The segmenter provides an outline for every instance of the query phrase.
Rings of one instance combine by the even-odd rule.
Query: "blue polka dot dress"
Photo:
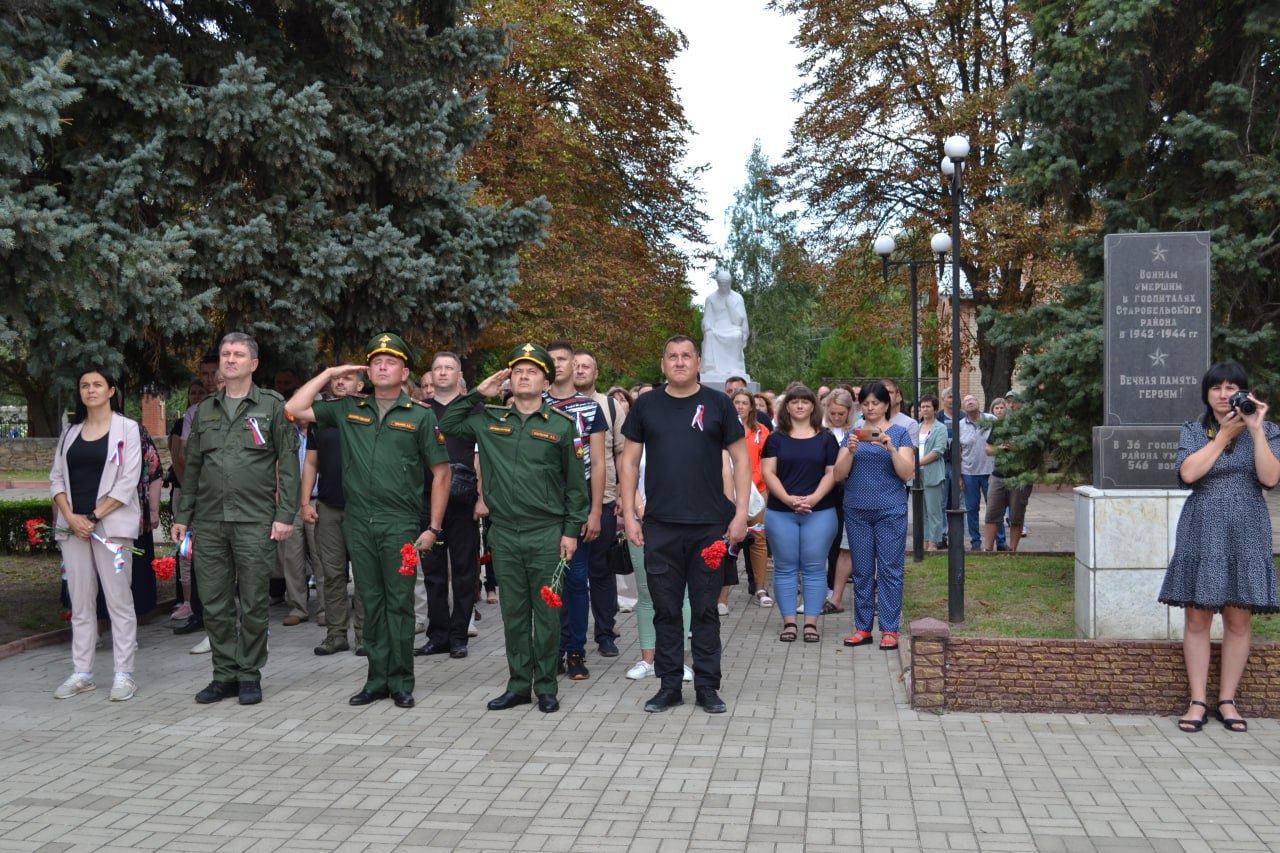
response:
[[[1192,607],[1219,612],[1226,606],[1242,607],[1256,613],[1280,612],[1280,601],[1277,596],[1277,575],[1272,553],[1272,530],[1268,508],[1255,472],[1253,440],[1247,431],[1239,435],[1218,458],[1209,472],[1193,484],[1179,484],[1192,490],[1179,518],[1175,549],[1158,599],[1161,603],[1181,607]],[[1201,421],[1184,422],[1176,464],[1178,471],[1185,459],[1208,444],[1210,438]],[[1264,432],[1271,451],[1280,457],[1280,426],[1264,421]]]

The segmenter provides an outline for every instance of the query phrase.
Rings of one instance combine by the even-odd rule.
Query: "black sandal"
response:
[[[820,642],[820,635],[815,625],[805,625],[803,629],[803,642],[808,643],[816,643]]]
[[[1195,733],[1202,730],[1208,716],[1208,711],[1206,703],[1196,700],[1191,700],[1190,705],[1197,705],[1205,709],[1205,716],[1199,719],[1180,719],[1177,724],[1180,730],[1187,733]]]
[[[1235,733],[1243,733],[1247,731],[1247,721],[1239,717],[1227,717],[1223,715],[1221,708],[1224,705],[1230,705],[1236,707],[1234,699],[1218,700],[1216,712],[1215,713],[1218,719],[1228,731]]]
[[[779,636],[779,641],[788,643],[794,642],[798,637],[796,623],[792,622],[784,622],[783,629]]]

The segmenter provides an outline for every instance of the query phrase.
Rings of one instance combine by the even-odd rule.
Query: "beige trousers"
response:
[[[123,569],[117,574],[111,553],[104,545],[93,540],[85,541],[73,536],[59,542],[62,551],[72,612],[72,659],[75,672],[93,672],[95,648],[98,637],[97,626],[96,599],[98,587],[101,582],[111,622],[115,672],[133,672],[137,623],[131,589],[133,555],[126,551]],[[112,538],[112,541],[127,547],[133,545],[133,540]]]

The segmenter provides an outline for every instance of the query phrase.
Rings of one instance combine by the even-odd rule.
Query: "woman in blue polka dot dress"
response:
[[[878,617],[882,650],[897,649],[904,570],[907,505],[906,482],[914,475],[914,449],[908,430],[889,421],[891,398],[885,383],[874,381],[861,388],[860,401],[863,419],[860,428],[848,432],[833,469],[836,480],[845,480],[844,501],[846,527],[853,565],[854,633],[843,641],[845,646],[861,646],[872,642],[872,628]]]

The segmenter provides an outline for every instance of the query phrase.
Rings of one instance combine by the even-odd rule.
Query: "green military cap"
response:
[[[529,361],[540,367],[549,379],[553,378],[555,373],[552,360],[547,350],[542,346],[532,343],[525,343],[513,349],[508,356],[507,367],[513,367],[518,361]]]
[[[372,337],[367,346],[366,362],[370,360],[376,355],[385,353],[401,358],[405,363],[407,367],[412,367],[412,351],[400,336],[392,332],[384,332]]]

